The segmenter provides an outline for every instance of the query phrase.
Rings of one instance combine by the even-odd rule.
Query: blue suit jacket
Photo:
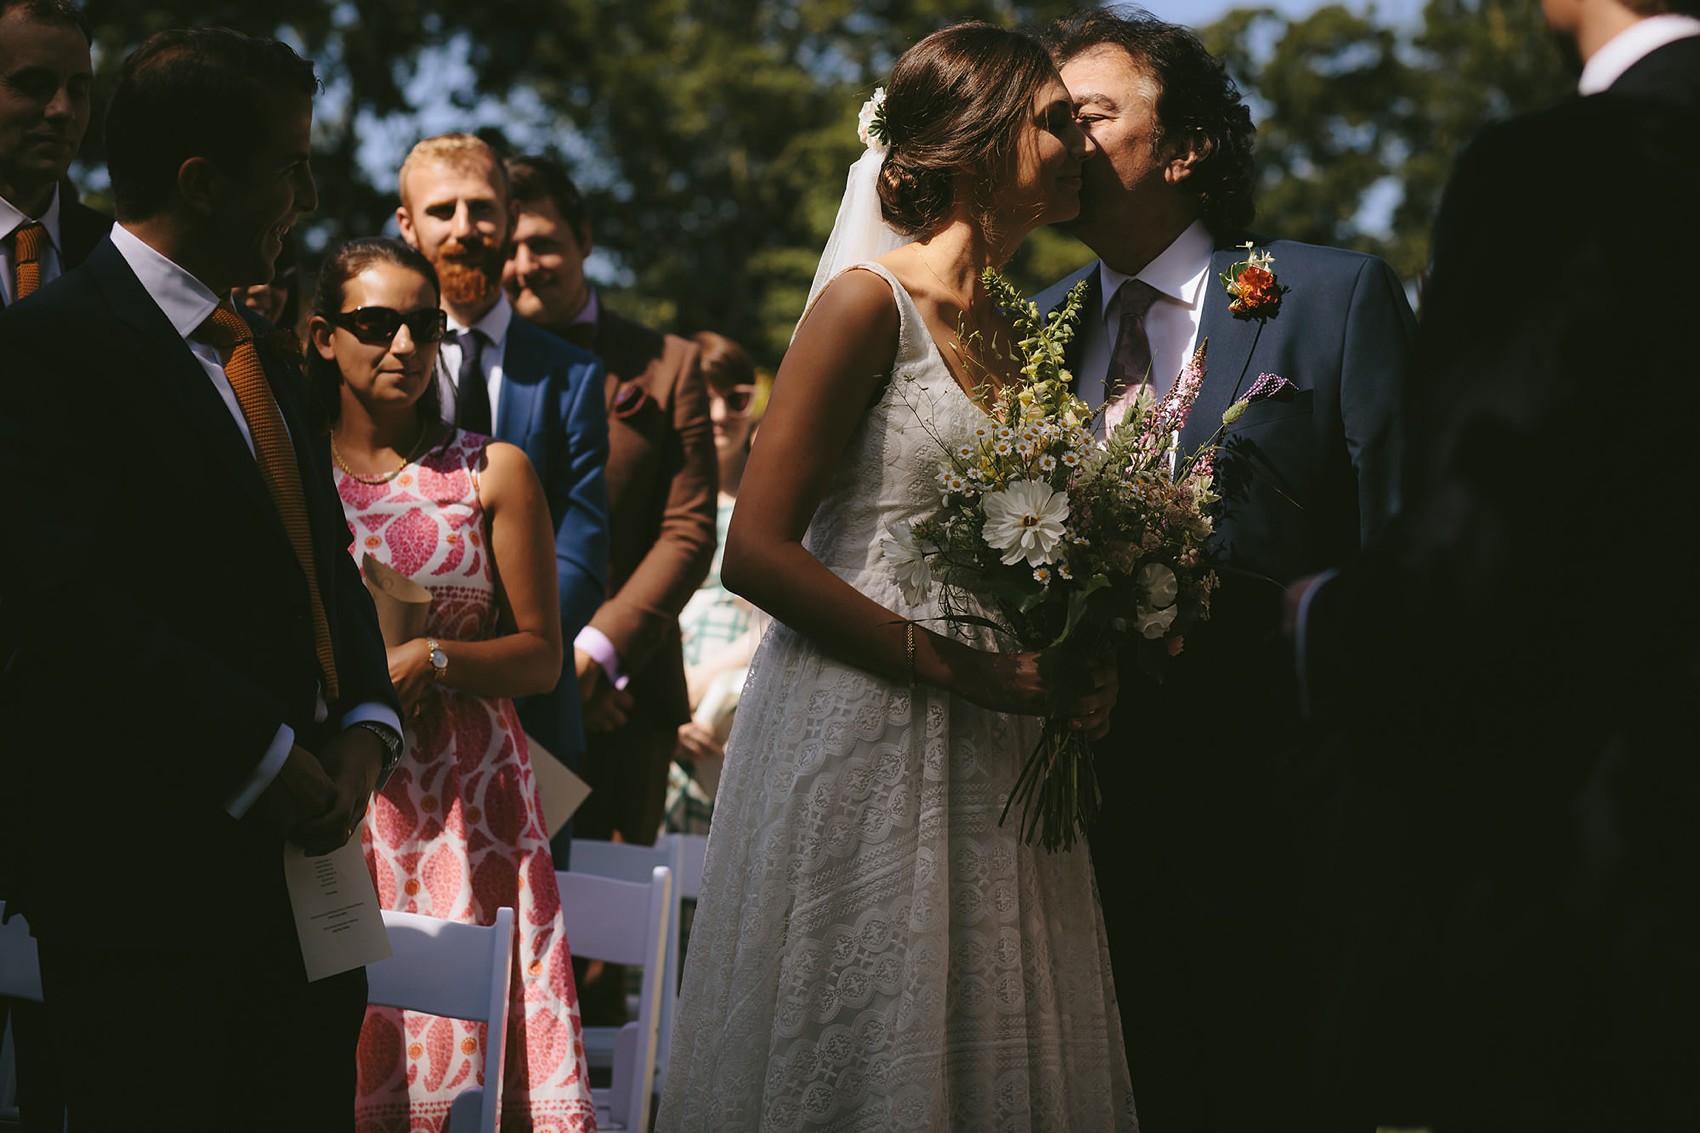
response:
[[[1124,670],[1120,708],[1097,767],[1106,795],[1128,820],[1101,823],[1093,842],[1126,841],[1129,853],[1155,854],[1194,901],[1207,908],[1235,907],[1271,889],[1247,867],[1275,794],[1293,787],[1274,778],[1300,745],[1292,657],[1280,628],[1285,584],[1343,561],[1390,519],[1397,505],[1397,426],[1415,322],[1398,279],[1384,262],[1362,254],[1284,241],[1257,241],[1257,248],[1271,252],[1277,281],[1289,288],[1276,315],[1262,323],[1234,318],[1218,276],[1246,252],[1233,246],[1213,252],[1199,339],[1207,344],[1206,375],[1179,444],[1191,453],[1221,425],[1221,413],[1265,372],[1277,374],[1295,385],[1285,395],[1252,405],[1224,435],[1216,479],[1225,499],[1212,544],[1225,567],[1210,619],[1194,628],[1160,688]],[[1088,311],[1096,301],[1099,265],[1095,262],[1036,298],[1042,309],[1054,308],[1079,279],[1089,279]],[[1068,364],[1077,366],[1080,336]]]
[[[525,729],[553,754],[571,763],[584,746],[581,706],[571,656],[571,643],[605,598],[608,563],[608,498],[604,472],[608,454],[608,425],[603,399],[604,367],[594,356],[516,316],[508,330],[497,416],[497,437],[523,449],[542,480],[556,534],[556,559],[563,641],[569,660],[554,691],[520,700],[517,704]]]

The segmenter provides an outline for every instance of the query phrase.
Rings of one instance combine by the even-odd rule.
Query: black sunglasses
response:
[[[723,402],[728,416],[742,416],[747,414],[752,406],[756,387],[752,385],[737,385],[723,391],[710,388],[709,392],[711,400],[719,400]]]
[[[389,346],[402,325],[406,325],[415,343],[428,343],[440,341],[446,332],[446,312],[439,308],[423,308],[404,313],[383,306],[371,306],[324,316],[329,322],[348,331],[364,344],[378,346]]]

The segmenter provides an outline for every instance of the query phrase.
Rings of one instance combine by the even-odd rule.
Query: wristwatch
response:
[[[361,720],[350,726],[367,730],[378,737],[385,747],[385,753],[381,764],[378,780],[379,786],[383,783],[398,764],[401,758],[403,749],[403,739],[401,735],[386,724],[377,721]]]
[[[433,679],[440,682],[445,674],[448,666],[448,659],[446,654],[435,639],[426,638],[429,652],[429,661],[433,670]]]

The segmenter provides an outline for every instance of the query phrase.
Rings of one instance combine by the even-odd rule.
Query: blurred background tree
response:
[[[169,25],[219,24],[284,39],[317,62],[326,90],[317,105],[315,165],[321,204],[301,229],[306,261],[346,236],[394,231],[395,169],[414,139],[444,130],[473,129],[507,152],[548,151],[566,159],[590,199],[596,253],[590,269],[615,306],[681,334],[712,327],[745,343],[762,363],[773,367],[786,347],[857,148],[855,112],[904,48],[938,25],[974,17],[1009,25],[1044,22],[1074,8],[1067,0],[657,0],[642,5],[613,0],[276,0],[177,0],[168,11],[124,0],[84,0],[96,30],[97,112],[76,173],[91,204],[107,206],[98,111],[123,56],[149,33]],[[1420,26],[1396,28],[1336,5],[1293,18],[1267,8],[1237,9],[1201,32],[1251,98],[1260,128],[1260,230],[1290,238],[1354,247],[1384,255],[1413,282],[1426,262],[1427,232],[1448,167],[1465,141],[1486,122],[1556,98],[1570,82],[1531,0],[1428,0]],[[1045,231],[1031,239],[1010,271],[1019,286],[1034,290],[1091,258],[1072,238]]]

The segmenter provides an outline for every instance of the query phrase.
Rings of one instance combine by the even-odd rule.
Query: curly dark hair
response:
[[[1255,183],[1254,156],[1256,129],[1238,88],[1223,66],[1190,30],[1136,9],[1124,16],[1109,10],[1093,10],[1056,22],[1046,38],[1058,67],[1080,54],[1101,47],[1119,47],[1156,82],[1158,130],[1152,145],[1159,148],[1167,140],[1186,139],[1203,157],[1183,184],[1198,197],[1199,215],[1218,242],[1233,242],[1243,236],[1255,216]]]
[[[315,282],[311,313],[324,318],[341,312],[347,282],[379,263],[414,271],[426,280],[440,301],[440,286],[435,268],[423,254],[399,240],[370,237],[351,239],[332,252],[323,263]],[[340,419],[342,375],[337,362],[321,357],[309,339],[305,354],[310,430],[317,436],[330,431]],[[435,380],[430,382],[414,407],[422,419],[441,417],[441,396]]]
[[[884,113],[888,152],[881,169],[878,190],[884,219],[901,233],[924,239],[939,231],[955,206],[957,176],[967,174],[978,180],[981,199],[975,202],[987,224],[990,190],[1012,178],[1019,155],[1020,128],[1031,116],[1034,97],[1056,71],[1043,45],[1023,33],[976,21],[949,26],[924,38],[899,57],[887,86]]]

